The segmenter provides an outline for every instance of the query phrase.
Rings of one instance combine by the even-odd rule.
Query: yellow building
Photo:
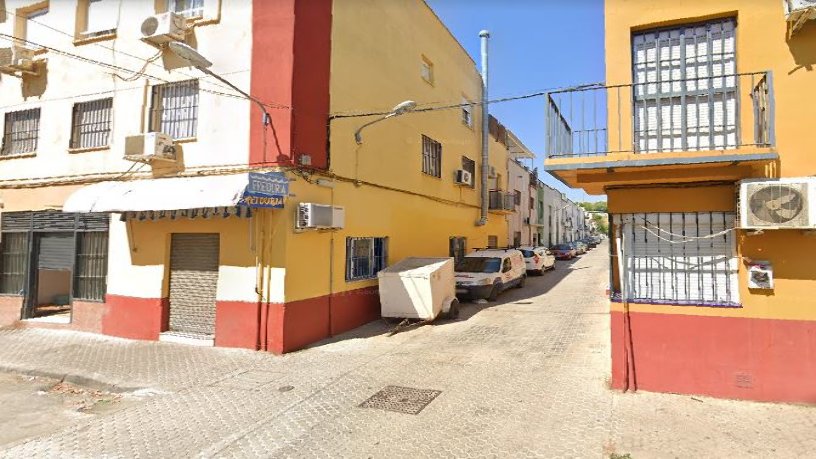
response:
[[[507,244],[506,208],[496,204],[481,223],[481,77],[473,61],[424,2],[348,2],[285,0],[273,2],[204,0],[196,2],[35,2],[8,0],[4,7],[17,20],[0,23],[0,47],[45,45],[25,60],[5,67],[0,92],[7,135],[0,160],[0,197],[5,203],[0,281],[0,326],[22,319],[24,324],[86,330],[141,339],[193,338],[214,344],[288,352],[379,317],[376,274],[379,268],[408,256],[450,256],[470,248]],[[489,143],[489,179],[485,186],[503,198],[507,181],[507,146],[493,139]],[[182,41],[213,62],[209,70],[252,95],[251,101],[217,78],[193,68],[163,42]],[[356,131],[407,99],[416,103],[414,111],[393,116]],[[167,10],[182,15],[162,39],[135,36],[161,34]],[[152,160],[128,155],[145,145],[159,146]],[[157,17],[158,30],[144,30],[149,17]],[[144,134],[151,132],[170,133],[170,140]]]
[[[816,168],[809,154],[816,135],[809,125],[816,102],[816,78],[810,68],[816,58],[816,27],[785,13],[803,2],[675,1],[607,0],[605,10],[606,84],[550,94],[548,105],[548,156],[544,168],[567,184],[594,194],[606,193],[612,218],[611,306],[613,386],[747,399],[816,402],[816,366],[816,300],[811,293],[816,287],[816,248],[807,192]]]

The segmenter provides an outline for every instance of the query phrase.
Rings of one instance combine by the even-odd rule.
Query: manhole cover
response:
[[[373,408],[396,412],[416,415],[422,411],[425,407],[439,395],[442,391],[426,389],[421,389],[397,386],[387,386],[359,405],[361,408]]]

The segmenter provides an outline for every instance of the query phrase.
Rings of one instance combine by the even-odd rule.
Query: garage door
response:
[[[63,270],[71,270],[73,267],[75,241],[73,233],[60,233],[56,234],[44,234],[39,238],[38,269]]]
[[[171,242],[170,281],[169,297],[170,307],[169,327],[171,331],[196,335],[214,335],[215,307],[219,260],[219,234],[173,234]]]

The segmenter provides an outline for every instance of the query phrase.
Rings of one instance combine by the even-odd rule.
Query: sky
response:
[[[604,81],[604,33],[603,0],[427,0],[429,4],[479,66],[480,62],[480,29],[490,30],[489,55],[489,99],[527,94],[548,89]],[[543,171],[543,157],[545,140],[544,123],[544,97],[490,105],[490,112],[518,136],[520,140],[538,156],[533,165]],[[605,196],[591,196],[578,189],[570,189],[547,173],[539,173],[544,182],[564,192],[574,201],[592,201],[605,200]]]

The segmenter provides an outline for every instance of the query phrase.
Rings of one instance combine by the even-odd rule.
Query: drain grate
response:
[[[374,408],[383,410],[415,415],[419,413],[442,392],[438,390],[422,389],[389,385],[384,388],[359,405],[359,407],[366,408]]]

